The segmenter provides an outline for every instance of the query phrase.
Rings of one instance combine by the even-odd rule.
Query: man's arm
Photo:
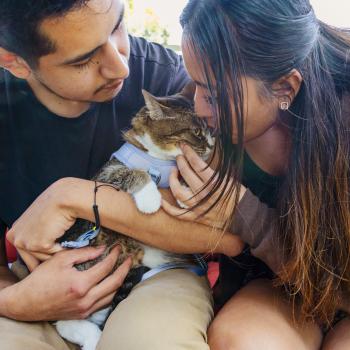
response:
[[[234,256],[241,252],[243,246],[238,238],[230,233],[224,234],[220,231],[215,230],[210,227],[193,222],[186,222],[168,215],[161,209],[156,213],[152,215],[143,214],[138,211],[131,196],[121,191],[116,191],[107,187],[103,187],[98,190],[97,197],[97,201],[101,214],[102,224],[107,227],[132,237],[146,244],[169,251],[177,253],[222,253],[229,256]],[[78,182],[74,179],[65,179],[70,184],[67,186],[74,188],[71,192],[72,198],[67,200],[68,207],[75,210],[75,216],[94,221],[91,198],[95,184],[90,181],[79,180]]]
[[[167,215],[163,210],[159,210],[156,214],[150,215],[143,214],[138,211],[130,195],[107,187],[101,187],[97,193],[97,202],[103,226],[125,234],[150,245],[169,251],[181,253],[222,253],[232,257],[242,251],[242,243],[240,239],[229,233],[224,234],[207,226],[192,222],[185,222]],[[54,251],[55,242],[74,222],[76,218],[80,218],[93,221],[94,217],[92,208],[94,188],[94,182],[80,179],[68,178],[58,181],[46,190],[17,221],[8,235],[17,247],[33,252],[41,251],[49,253]]]

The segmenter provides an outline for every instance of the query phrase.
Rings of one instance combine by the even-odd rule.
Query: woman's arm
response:
[[[268,207],[265,203],[262,203],[248,188],[237,207],[230,229],[230,231],[236,234],[246,243],[250,246],[251,252],[252,254],[263,261],[276,273],[280,270],[282,263],[282,257],[275,234],[277,228],[278,218],[278,214],[276,210]]]

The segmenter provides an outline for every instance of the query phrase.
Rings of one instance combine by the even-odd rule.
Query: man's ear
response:
[[[299,92],[303,81],[303,77],[299,71],[294,68],[288,75],[284,76],[275,82],[272,86],[272,90],[275,97],[279,99],[283,99],[288,98],[290,103],[291,104]]]
[[[17,55],[4,49],[5,48],[0,47],[0,67],[2,67],[7,70],[13,75],[18,78],[23,79],[28,79],[31,73],[31,69],[24,59]]]

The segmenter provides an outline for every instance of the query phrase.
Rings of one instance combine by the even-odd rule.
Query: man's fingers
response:
[[[55,243],[57,244],[53,244],[55,245],[44,253],[51,255],[52,255],[61,251],[65,250],[59,243]]]
[[[57,254],[66,254],[66,263],[72,266],[81,263],[91,260],[92,260],[100,256],[104,251],[106,247],[104,246],[100,246],[102,247],[88,247],[77,249],[65,250]]]
[[[31,252],[31,255],[41,262],[43,262],[48,260],[53,257],[52,256],[52,255],[39,252]]]
[[[120,288],[129,272],[132,265],[132,259],[128,258],[112,274],[106,278],[101,282],[90,290],[89,294],[94,300],[98,300],[103,298],[111,293],[114,293]]]
[[[111,293],[103,298],[99,300],[87,311],[86,316],[87,317],[99,310],[112,303],[115,293],[115,291]]]
[[[111,272],[117,261],[118,257],[120,253],[120,247],[116,245],[111,251],[103,260],[95,265],[89,269],[83,272],[88,281],[89,285],[93,286],[100,282],[101,281]]]
[[[213,174],[213,170],[209,167],[207,163],[201,159],[193,149],[187,145],[181,145],[181,148],[183,152],[184,156],[197,175],[205,184],[209,181]]]
[[[40,261],[35,257],[28,252],[21,249],[17,249],[18,252],[21,257],[25,263],[31,273],[40,263]]]

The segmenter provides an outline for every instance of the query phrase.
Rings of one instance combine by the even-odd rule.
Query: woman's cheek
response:
[[[200,117],[211,117],[212,115],[212,110],[208,104],[202,100],[196,101],[195,99],[195,113]]]

